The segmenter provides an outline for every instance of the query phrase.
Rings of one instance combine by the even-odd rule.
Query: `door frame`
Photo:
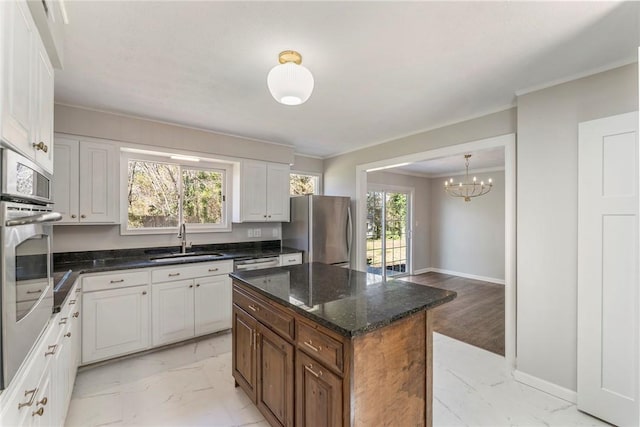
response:
[[[358,165],[356,167],[356,190],[355,269],[365,272],[366,266],[366,215],[367,171],[389,169],[410,163],[438,158],[465,154],[466,152],[500,147],[504,147],[505,157],[505,359],[508,372],[514,371],[516,364],[516,133],[504,135],[448,146]]]
[[[401,186],[388,184],[367,183],[367,187],[366,191],[375,191],[392,192],[407,193],[410,199],[409,200],[407,224],[407,237],[408,241],[407,244],[408,254],[406,274],[393,277],[401,277],[414,274],[413,263],[413,231],[414,205],[415,189],[412,187]],[[366,270],[366,242],[364,246],[365,256],[365,272]],[[365,194],[365,210],[366,208],[366,192]],[[365,225],[366,223],[366,211],[365,213]],[[366,229],[365,231],[365,240],[366,238]]]

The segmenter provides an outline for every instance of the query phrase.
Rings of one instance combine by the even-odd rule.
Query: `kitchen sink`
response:
[[[173,254],[165,255],[158,257],[150,258],[150,262],[156,262],[160,263],[165,262],[173,262],[181,260],[214,260],[224,256],[224,254],[218,253],[211,253],[193,252],[188,253],[177,253]]]

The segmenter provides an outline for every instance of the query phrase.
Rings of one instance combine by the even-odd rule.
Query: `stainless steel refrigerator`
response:
[[[318,262],[348,267],[352,243],[352,223],[349,197],[310,195],[291,197],[290,223],[282,223],[282,245],[303,251],[303,262]]]

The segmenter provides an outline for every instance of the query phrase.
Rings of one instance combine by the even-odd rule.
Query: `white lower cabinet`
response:
[[[153,339],[152,341],[154,346],[180,341],[194,336],[194,285],[193,280],[180,281],[156,284],[152,288],[152,319]]]
[[[80,301],[77,288],[72,290],[60,313],[54,315],[40,338],[8,387],[0,395],[0,424],[8,426],[63,426],[66,416],[74,383],[78,360],[73,357],[80,344],[80,335],[73,333],[79,330]]]
[[[226,275],[197,279],[195,282],[194,315],[196,336],[231,328],[232,290],[231,279]]]
[[[153,345],[157,346],[231,328],[231,280],[227,274],[233,270],[233,261],[220,261],[218,262],[175,266],[156,269],[152,270],[152,282],[162,281],[162,283],[152,283],[152,317]],[[189,280],[168,281],[177,278],[188,278]]]
[[[150,311],[150,290],[149,285],[142,285],[132,287],[97,291],[83,293],[82,350],[82,363],[85,364],[143,350],[150,347],[149,319]]]

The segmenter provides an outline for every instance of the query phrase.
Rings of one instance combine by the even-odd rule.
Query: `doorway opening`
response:
[[[366,244],[367,272],[380,275],[385,278],[407,276],[411,270],[410,266],[411,258],[410,226],[411,222],[412,190],[408,189],[403,190],[373,186],[367,192],[367,223]]]
[[[483,151],[498,151],[503,154],[504,170],[504,224],[504,264],[501,271],[504,282],[504,352],[507,369],[511,371],[515,368],[516,344],[516,291],[515,287],[516,273],[516,226],[515,222],[516,214],[516,178],[515,133],[502,136],[434,149],[426,151],[359,165],[356,168],[356,222],[355,255],[354,264],[357,270],[367,271],[367,230],[367,219],[369,212],[367,206],[367,194],[369,190],[368,173],[375,172],[384,174],[390,169],[397,169],[409,164],[459,156],[463,158],[464,154]],[[425,225],[424,221],[414,205],[413,209],[416,216],[413,225],[408,228],[408,234],[413,237],[413,245],[409,244],[409,254],[412,246],[417,246],[414,250],[416,254],[407,268],[410,274],[433,272],[444,274],[452,273],[443,268],[441,271],[417,264],[423,257],[424,250],[420,244],[416,244],[416,239],[420,240],[419,233],[425,233],[425,226],[419,228],[418,223]],[[468,275],[467,279],[484,281],[482,277]],[[443,190],[434,183],[428,188]],[[479,164],[479,158],[474,156],[475,164]],[[440,179],[439,183],[443,185],[444,179]],[[381,182],[393,182],[387,179]],[[497,278],[498,274],[489,277]],[[404,181],[398,177],[397,181]],[[424,194],[421,189],[419,195]]]

